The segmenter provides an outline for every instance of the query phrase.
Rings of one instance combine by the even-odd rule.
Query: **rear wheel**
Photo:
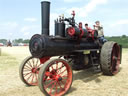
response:
[[[68,63],[65,60],[61,59],[55,59],[53,60],[54,59],[47,61],[41,69],[40,69],[38,82],[39,82],[38,84],[41,91],[47,96],[61,96],[67,93],[71,86],[72,82],[72,70]]]
[[[101,50],[100,59],[101,67],[103,74],[108,75],[114,75],[118,73],[119,72],[120,58],[120,46],[116,43],[112,41],[108,41],[110,42],[107,42],[103,45]]]

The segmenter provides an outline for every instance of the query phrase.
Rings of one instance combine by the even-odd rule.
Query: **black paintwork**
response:
[[[42,24],[42,34],[49,35],[49,21],[50,17],[49,19],[50,15],[50,2],[46,1],[42,1],[41,4],[41,10]]]
[[[99,45],[96,43],[92,41],[93,42],[89,42],[85,39],[79,41],[74,39],[75,40],[71,39],[59,39],[54,37],[54,38],[49,36],[36,34],[36,35],[33,36],[30,41],[29,46],[31,54],[35,57],[39,58],[47,56],[56,56],[65,55],[72,54],[72,53],[77,51],[78,50],[96,49],[99,49]]]
[[[63,22],[56,22],[55,20],[55,36],[65,37],[65,23]]]

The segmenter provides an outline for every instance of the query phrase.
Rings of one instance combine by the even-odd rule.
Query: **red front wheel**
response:
[[[39,59],[37,58],[31,57],[33,56],[28,56],[28,57],[24,59],[24,60],[21,64],[19,70],[19,74],[21,79],[25,84],[29,86],[36,85],[37,85],[38,81],[38,75],[40,67],[41,64]]]
[[[68,63],[65,60],[61,59],[55,59],[53,60],[54,59],[50,60],[44,64],[44,66],[40,69],[39,74],[38,84],[41,91],[47,96],[61,96],[67,93],[71,86],[72,82],[72,70]]]
[[[24,83],[29,86],[36,85],[38,84],[38,77],[39,71],[42,66],[46,61],[50,59],[50,57],[46,57],[42,58],[38,59],[40,58],[31,57],[33,56],[28,56],[28,57],[24,59],[24,60],[21,64],[19,69],[19,73],[20,77],[23,82]]]

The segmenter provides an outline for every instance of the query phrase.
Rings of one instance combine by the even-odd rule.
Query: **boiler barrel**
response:
[[[33,56],[39,58],[45,57],[48,56],[58,56],[71,54],[71,53],[76,51],[79,50],[94,49],[98,49],[99,47],[99,45],[93,42],[89,42],[84,40],[80,40],[82,41],[79,43],[75,40],[61,39],[54,39],[53,41],[52,37],[48,37],[50,36],[35,34],[37,35],[32,36],[32,37],[29,43],[29,48],[32,55]]]

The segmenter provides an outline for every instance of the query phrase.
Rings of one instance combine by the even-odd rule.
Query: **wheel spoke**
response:
[[[62,69],[64,67],[63,64],[63,62],[61,66],[59,69]],[[60,71],[61,73],[61,70]]]
[[[26,65],[23,70],[24,71],[31,71],[31,69],[26,67]]]
[[[57,74],[57,70],[56,72],[54,68],[53,68],[53,64],[51,67],[52,69],[51,73],[52,71],[56,74]]]
[[[31,85],[33,83],[34,75],[33,73],[32,76]]]
[[[49,83],[50,84],[45,85],[45,89],[46,89],[55,82],[57,81],[53,81]]]
[[[52,70],[54,70],[53,65],[51,66],[52,68]]]
[[[31,70],[33,68],[27,65],[25,65],[24,68],[26,67]]]
[[[32,74],[25,80],[28,81],[29,80],[32,75]]]
[[[40,64],[36,67],[39,68],[41,68],[39,67],[43,64]]]
[[[50,95],[53,89],[56,84],[56,83],[55,81],[51,88],[49,93]]]
[[[67,81],[69,79],[67,78],[63,78],[63,80]]]
[[[58,62],[55,63],[57,63],[56,66],[56,70],[58,70]]]
[[[61,72],[61,69],[65,66],[62,65],[59,69],[58,67],[57,74],[61,74],[58,72]]]
[[[25,69],[22,71],[27,72],[31,71],[32,70]]]
[[[61,75],[68,69],[66,69],[60,73]]]
[[[29,73],[24,74],[24,78],[25,77],[28,75],[32,73],[33,72],[29,72]]]
[[[56,89],[55,96],[57,93],[57,82],[56,84],[55,87],[56,85]]]
[[[60,86],[60,91],[63,89],[58,81],[59,88]]]
[[[68,74],[64,74],[66,75],[60,76],[63,77],[68,77]]]
[[[61,83],[64,85],[66,84],[64,83],[62,79]]]
[[[35,72],[35,76],[37,82],[38,81],[37,74]]]
[[[30,67],[33,68],[33,66],[32,66],[30,61],[27,62]]]

